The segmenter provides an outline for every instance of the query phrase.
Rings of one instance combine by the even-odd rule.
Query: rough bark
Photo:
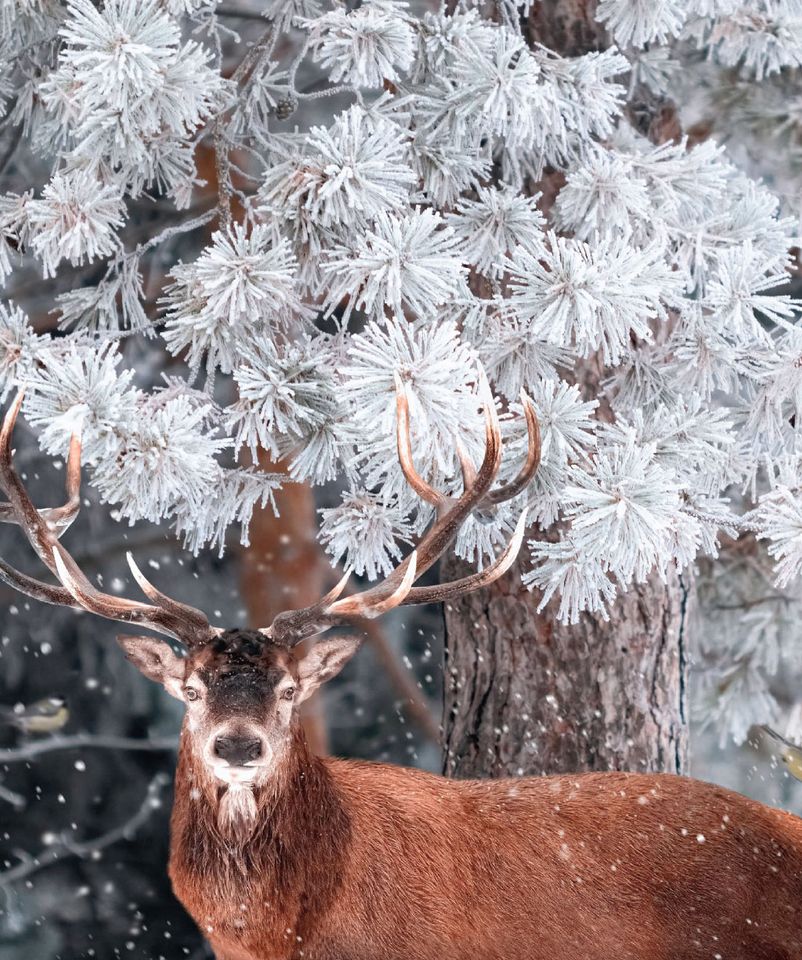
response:
[[[588,52],[605,49],[609,44],[605,29],[595,18],[597,0],[540,0],[531,6],[529,17],[522,27],[530,43],[538,43],[564,56],[579,56]]]
[[[538,594],[530,594],[520,581],[520,562],[499,584],[446,606],[444,741],[444,773],[456,777],[535,775],[594,770],[686,772],[688,748],[686,717],[687,625],[692,593],[675,573],[664,585],[656,575],[619,597],[608,622],[585,615],[576,626],[561,625],[556,618],[556,604],[553,600],[542,613],[536,613]],[[462,561],[448,560],[443,578],[450,579],[466,572]]]

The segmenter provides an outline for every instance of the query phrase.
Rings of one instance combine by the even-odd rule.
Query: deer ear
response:
[[[124,651],[126,658],[148,678],[163,685],[169,694],[183,701],[183,682],[185,675],[187,661],[175,653],[168,643],[153,637],[143,636],[118,636],[117,641]]]
[[[336,675],[358,650],[362,642],[359,637],[347,636],[340,636],[317,642],[298,663],[298,693],[296,697],[297,704],[304,701],[321,685]]]

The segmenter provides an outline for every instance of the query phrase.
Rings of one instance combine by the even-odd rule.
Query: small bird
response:
[[[0,706],[0,722],[15,726],[25,734],[32,735],[55,733],[62,729],[69,719],[69,711],[66,699],[62,696],[54,695],[40,699],[29,705],[18,704],[13,707],[6,707]]]
[[[797,745],[785,738],[768,726],[763,725],[762,728],[774,745],[780,757],[791,775],[798,780],[802,781],[802,746]]]

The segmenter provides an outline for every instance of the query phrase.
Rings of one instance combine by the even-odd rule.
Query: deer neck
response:
[[[320,874],[319,864],[340,861],[349,836],[349,818],[325,764],[310,753],[302,732],[296,728],[290,745],[269,782],[253,791],[254,815],[241,823],[221,815],[221,805],[226,803],[226,788],[211,779],[204,765],[190,750],[187,736],[182,737],[176,780],[175,798],[171,824],[171,873],[177,893],[192,914],[197,912],[187,900],[193,898],[199,883],[210,900],[223,893],[230,904],[233,891],[244,902],[257,893],[261,903],[272,895],[276,902],[291,903],[295,892],[313,890]]]

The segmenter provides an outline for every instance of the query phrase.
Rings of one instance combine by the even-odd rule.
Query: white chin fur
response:
[[[248,785],[253,783],[260,771],[261,767],[232,767],[224,765],[214,765],[212,771],[215,777],[222,782],[232,785]]]
[[[235,784],[231,783],[222,796],[218,811],[218,822],[221,829],[224,833],[235,834],[244,830],[252,830],[256,824],[257,814],[257,805],[251,789],[247,784]]]

